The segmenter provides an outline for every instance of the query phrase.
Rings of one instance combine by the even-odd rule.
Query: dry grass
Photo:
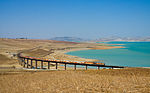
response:
[[[41,57],[44,55],[49,53],[51,51],[47,51],[43,49],[38,49],[36,50],[30,51],[25,54],[28,54],[28,56]]]
[[[0,54],[0,65],[11,64],[17,64],[19,63],[11,59],[4,55]]]
[[[4,64],[6,62],[10,61],[10,59],[4,55],[0,54],[0,64]],[[5,61],[5,62],[4,63],[4,61]]]
[[[28,72],[22,71],[22,73],[10,74],[6,74],[0,75],[0,89],[1,87],[0,93],[49,93],[103,93],[149,93],[150,89],[150,69],[126,69],[110,70],[106,69],[104,70],[87,70],[89,71],[82,70],[72,71],[74,70],[68,71],[56,71],[36,72]]]

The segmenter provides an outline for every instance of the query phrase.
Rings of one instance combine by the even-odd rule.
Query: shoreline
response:
[[[101,61],[103,62],[103,60],[98,60],[98,59],[87,59],[87,58],[82,58],[83,57],[73,56],[73,55],[69,55],[65,53],[72,52],[72,51],[81,51],[81,50],[104,50],[104,49],[124,48],[124,47],[120,47],[120,46],[106,46],[105,47],[103,46],[103,47],[93,47],[93,48],[78,48],[78,49],[69,49],[69,50],[62,50],[60,51],[60,50],[56,50],[52,55],[54,55],[53,57],[55,58],[56,57],[56,58],[59,57],[58,59],[60,59],[60,57],[59,57],[60,54],[61,56],[66,56],[69,57],[69,60],[70,58],[76,58],[69,61],[89,61],[89,62],[101,62]],[[48,57],[51,56],[51,55],[47,56]],[[55,56],[56,54],[57,56]],[[54,56],[55,56],[55,57]],[[46,57],[45,58],[46,58]],[[63,59],[63,58],[62,59]]]
[[[57,50],[52,54],[46,56],[45,58],[52,58],[53,56],[54,59],[63,60],[68,61],[66,60],[70,61],[74,61],[78,62],[87,61],[92,62],[90,61],[94,62],[99,61],[101,60],[93,59],[89,59],[76,56],[66,54],[66,53],[74,51],[87,50],[91,50],[88,48],[77,48],[79,49],[75,49],[61,50]]]
[[[93,48],[83,49],[79,49],[75,50],[65,51],[64,54],[69,52],[75,51],[86,50],[100,50],[111,49],[120,48],[124,48],[126,47],[118,46],[111,46],[109,47],[110,46],[103,48]],[[143,68],[150,69],[150,67],[128,67],[131,68]],[[103,60],[99,60],[99,62],[104,62],[105,63]],[[119,44],[112,44],[114,45],[118,45]],[[121,44],[119,45],[124,45],[125,44]],[[72,54],[71,56],[73,56]],[[109,45],[109,44],[108,43],[108,45]],[[110,45],[111,45],[111,44],[110,43]],[[69,55],[69,56],[70,56],[71,55]],[[77,55],[77,57],[78,57],[78,56]],[[79,56],[79,58],[80,58],[80,57]],[[86,59],[86,58],[85,57],[85,59]],[[97,60],[98,60],[98,59],[97,58]],[[68,55],[68,54],[67,54],[67,55]]]

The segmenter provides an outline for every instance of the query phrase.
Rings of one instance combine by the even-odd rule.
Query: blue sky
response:
[[[54,37],[60,37],[67,36],[85,38],[94,39],[104,37],[114,36],[127,37],[134,37],[138,36],[145,37],[150,36],[150,0],[0,0],[0,37],[15,38],[23,37],[32,38],[48,39]]]

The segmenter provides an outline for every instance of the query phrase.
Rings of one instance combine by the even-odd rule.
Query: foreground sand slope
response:
[[[115,70],[103,69],[101,70],[90,70],[84,71],[86,70],[82,70],[72,71],[74,70],[68,71],[49,71],[41,72],[27,71],[29,72],[21,71],[1,71],[0,80],[0,93],[149,93],[150,91],[150,69],[121,69]]]

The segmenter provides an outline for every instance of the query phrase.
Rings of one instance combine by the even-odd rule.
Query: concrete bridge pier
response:
[[[66,63],[65,65],[65,71],[66,69]]]
[[[21,59],[23,60],[23,67],[25,67],[25,58]]]
[[[27,63],[27,69],[29,65],[29,59],[25,59],[27,60],[26,65]]]
[[[32,59],[29,61],[31,62],[30,67],[32,70]]]
[[[50,69],[50,62],[48,62],[48,69]]]
[[[76,70],[76,64],[74,64],[74,70]]]
[[[43,69],[43,61],[41,61],[41,69]]]
[[[37,60],[35,60],[35,67],[37,70]]]
[[[56,70],[58,67],[58,63],[56,63]]]
[[[86,69],[87,71],[87,65],[85,65]]]

